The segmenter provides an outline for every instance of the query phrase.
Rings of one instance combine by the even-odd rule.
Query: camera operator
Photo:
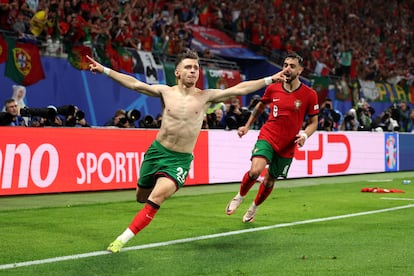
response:
[[[20,110],[21,116],[23,117],[27,117],[29,122],[29,126],[32,127],[42,127],[47,126],[58,127],[63,126],[63,122],[59,116],[57,116],[57,108],[51,105],[45,108],[33,108],[25,107]]]
[[[262,126],[267,120],[269,115],[269,105],[266,105],[265,109],[264,110],[255,121],[252,125],[250,129],[259,130]],[[253,111],[255,107],[261,100],[261,96],[257,94],[255,94],[250,100],[249,104],[247,107],[248,111],[251,112]]]
[[[318,118],[319,121],[318,126],[318,130],[332,131],[337,129],[338,128],[338,124],[341,118],[341,114],[335,110],[333,108],[332,101],[330,98],[326,98],[321,107]]]
[[[358,103],[357,113],[357,117],[356,117],[359,123],[358,131],[371,131],[372,127],[371,125],[373,121],[373,116],[375,113],[375,109],[370,106],[369,103],[364,100],[362,100],[362,101]]]
[[[224,118],[222,109],[216,109],[214,112],[207,114],[207,122],[210,130],[211,129],[225,129],[226,126],[224,121],[223,118]]]
[[[114,116],[108,121],[103,125],[108,127],[112,126],[113,127],[124,128],[131,128],[131,125],[129,121],[127,120],[126,115],[126,111],[123,109],[118,109],[117,111],[116,109]]]
[[[1,112],[0,117],[0,125],[3,126],[27,126],[27,125],[24,119],[19,113],[18,105],[16,100],[12,98],[6,100],[4,104],[5,109],[5,112]]]
[[[381,113],[381,115],[376,117],[372,123],[372,128],[374,131],[381,132],[392,132],[399,131],[399,128],[398,121],[393,118],[392,113],[393,112],[391,107]]]
[[[77,127],[75,126],[84,127],[90,127],[90,126],[86,121],[85,117],[85,113],[77,108],[79,107],[72,105],[68,105],[70,106],[63,106],[58,108],[58,114],[65,116],[64,125],[64,126],[71,127]]]
[[[155,119],[155,122],[156,128],[160,128],[162,123],[162,114],[160,113],[159,115],[158,113]]]
[[[145,116],[144,117],[143,119],[139,121],[139,127],[142,128],[158,128],[160,127],[160,123],[150,115],[149,114]]]
[[[118,109],[117,111],[116,109],[114,116],[108,121],[103,125],[108,127],[129,128],[136,128],[135,122],[139,119],[141,115],[139,111],[135,109],[134,109],[127,111],[123,109]]]
[[[357,119],[356,118],[356,110],[352,108],[352,109],[349,110],[345,116],[344,119],[340,125],[339,130],[344,131],[357,131],[359,126],[359,123]]]
[[[241,108],[239,99],[237,97],[233,97],[231,100],[231,104],[230,104],[225,117],[226,127],[231,130],[232,129],[238,129],[238,127],[243,126],[244,126],[248,119],[250,115],[250,111],[245,108]]]

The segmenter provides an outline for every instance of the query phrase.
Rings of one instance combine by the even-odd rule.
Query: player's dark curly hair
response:
[[[299,64],[299,65],[303,67],[304,66],[304,62],[302,57],[298,54],[293,52],[288,53],[285,57],[285,59],[288,58],[297,59]]]

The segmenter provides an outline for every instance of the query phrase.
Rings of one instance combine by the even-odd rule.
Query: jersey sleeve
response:
[[[319,110],[318,97],[317,92],[312,89],[311,90],[310,104],[309,104],[307,112],[309,116],[317,115],[319,114]]]

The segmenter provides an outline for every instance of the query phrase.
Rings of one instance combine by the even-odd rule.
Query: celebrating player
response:
[[[268,164],[268,170],[260,186],[256,197],[248,210],[243,217],[243,222],[253,222],[258,208],[272,192],[275,180],[280,177],[286,178],[294,155],[295,146],[302,147],[308,137],[312,135],[317,128],[319,108],[317,92],[300,82],[299,76],[303,70],[303,60],[299,55],[291,53],[285,58],[283,66],[283,71],[287,79],[286,82],[269,85],[266,89],[264,95],[251,114],[246,124],[238,129],[238,135],[241,137],[247,133],[251,125],[262,112],[268,103],[270,106],[270,113],[267,122],[261,127],[257,141],[252,152],[250,171],[246,172],[242,180],[238,194],[229,203],[226,208],[226,213],[231,216],[242,202],[247,193],[256,182],[257,179]],[[306,115],[309,116],[310,122],[306,127],[304,131],[300,132]]]
[[[178,56],[174,73],[178,84],[171,87],[166,85],[150,85],[140,81],[129,75],[120,73],[105,67],[89,57],[91,71],[105,74],[125,87],[145,95],[161,98],[163,104],[162,123],[159,131],[155,139],[146,153],[140,171],[136,195],[137,201],[146,205],[138,212],[127,229],[112,242],[106,250],[112,252],[119,252],[126,243],[151,222],[163,202],[175,193],[178,189],[184,185],[193,157],[192,153],[198,136],[200,132],[204,116],[211,103],[220,102],[231,96],[244,95],[255,91],[273,82],[286,81],[285,73],[280,72],[264,79],[246,81],[225,89],[214,89],[200,90],[195,86],[199,77],[200,67],[197,52],[188,50]]]

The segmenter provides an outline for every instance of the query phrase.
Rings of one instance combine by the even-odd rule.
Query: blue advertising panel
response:
[[[414,134],[406,133],[402,133],[398,135],[399,139],[399,170],[402,171],[414,170]]]

